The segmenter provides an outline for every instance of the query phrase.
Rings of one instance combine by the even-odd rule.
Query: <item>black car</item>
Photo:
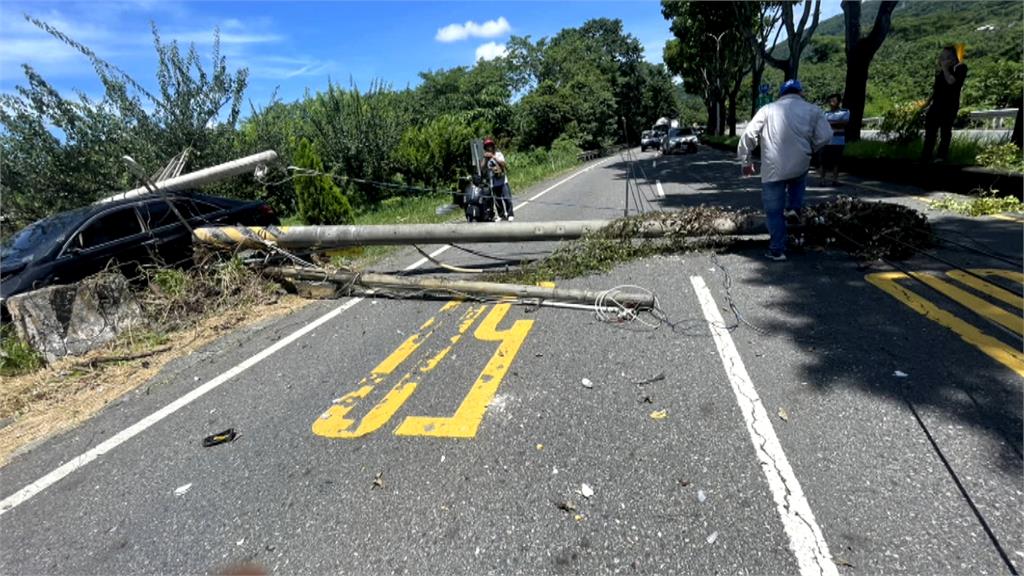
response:
[[[71,283],[108,268],[113,263],[129,276],[144,264],[179,265],[189,262],[192,254],[190,233],[162,196],[145,195],[123,200],[98,203],[52,216],[33,223],[12,236],[0,249],[0,302],[11,296],[53,284]],[[264,202],[229,199],[185,192],[176,192],[164,195],[193,228],[214,224],[272,225],[280,223],[271,207]]]

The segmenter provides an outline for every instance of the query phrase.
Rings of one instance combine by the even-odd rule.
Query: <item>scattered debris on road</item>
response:
[[[779,418],[785,422],[789,422],[789,415],[785,408],[781,407],[780,406],[777,413]]]
[[[176,488],[173,492],[174,496],[180,497],[183,496],[189,492],[193,484],[189,483]]]
[[[591,486],[585,483],[581,483],[581,487],[579,492],[584,498],[589,499],[594,496],[595,492]]]
[[[699,489],[697,493],[697,499],[699,503],[703,503],[706,501],[707,497],[705,493],[702,489]]]
[[[893,374],[894,377],[901,378],[906,378],[910,375],[909,374],[899,370],[895,370]]]
[[[653,411],[649,414],[649,418],[656,420],[662,420],[667,418],[667,410],[665,409]]]
[[[559,509],[568,513],[573,513],[577,512],[577,508],[575,504],[572,500],[566,500],[555,503]]]
[[[591,389],[593,388],[593,382],[587,378],[582,378],[581,383],[584,388]]]
[[[638,387],[642,387],[646,385],[651,384],[662,381],[666,380],[666,373],[662,372],[652,377],[644,380],[633,382]]]
[[[383,471],[379,471],[375,476],[372,485],[371,489],[384,489],[385,485],[383,477]]]
[[[203,447],[211,447],[231,442],[235,440],[238,436],[237,432],[232,428],[230,428],[221,432],[207,436],[203,439],[202,444]]]
[[[717,531],[713,532],[706,538],[706,542],[709,544],[713,544],[717,541],[719,533]]]

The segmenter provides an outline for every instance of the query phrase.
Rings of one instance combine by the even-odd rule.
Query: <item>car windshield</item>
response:
[[[79,210],[55,215],[33,223],[16,233],[4,242],[0,248],[0,257],[6,265],[10,265],[31,260],[35,257],[45,253],[64,240],[66,232],[82,218]]]
[[[689,136],[693,135],[693,130],[690,128],[674,128],[670,130],[669,135],[670,138],[679,137]]]

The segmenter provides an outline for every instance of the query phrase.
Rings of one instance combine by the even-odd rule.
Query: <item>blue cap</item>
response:
[[[784,82],[781,86],[779,91],[779,95],[782,96],[791,93],[797,93],[803,91],[802,85],[800,81],[796,79],[792,79]]]

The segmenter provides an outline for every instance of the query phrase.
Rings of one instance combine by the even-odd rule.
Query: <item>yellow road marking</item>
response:
[[[449,344],[427,359],[422,360],[401,376],[396,384],[357,422],[346,417],[352,406],[333,406],[313,424],[313,432],[318,435],[333,438],[358,438],[377,431],[396,414],[415,391],[418,385],[417,374],[424,374],[432,371],[484,311],[487,306],[475,306],[467,310],[460,319],[459,332],[449,340]],[[374,385],[383,383],[384,375],[392,373],[396,367],[408,359],[433,332],[433,329],[421,338],[416,334],[412,336],[401,346],[371,372]],[[421,330],[439,327],[442,322],[435,316],[422,325]],[[441,308],[441,312],[450,312],[460,305],[461,300],[454,300],[447,303]],[[364,398],[366,393],[359,397]]]
[[[940,279],[927,273],[912,273],[914,277],[971,310],[977,314],[990,320],[1018,334],[1024,333],[1024,320],[1018,315],[1012,314],[1001,308]]]
[[[1024,378],[1024,356],[1021,352],[986,334],[977,328],[900,285],[895,280],[910,278],[900,271],[867,274],[864,279],[892,296],[916,312],[955,332],[961,339],[976,347],[984,353],[1010,369]]]
[[[1024,273],[1014,271],[1005,269],[991,268],[975,268],[970,271],[981,276],[995,276],[1004,278],[1024,285]]]
[[[364,399],[393,372],[414,354],[433,333],[433,330],[423,333],[436,323],[436,315],[422,325],[420,331],[411,335],[396,349],[383,360],[372,370],[368,378],[361,379],[357,390],[342,397],[326,410],[312,425],[312,433],[326,437],[353,437],[349,431],[355,421],[347,417],[359,399]],[[385,397],[381,402],[388,405],[401,399],[403,403],[415,388],[415,384],[404,378]],[[441,308],[440,312],[450,312],[460,305],[462,300],[451,300]],[[381,414],[371,410],[371,422]]]
[[[949,270],[946,274],[961,283],[968,286],[981,293],[1015,307],[1019,309],[1024,309],[1024,300],[1009,291],[959,270]],[[983,273],[984,270],[1003,272],[1007,272],[1018,275],[1024,280],[1024,274],[1020,274],[1009,271],[1003,271],[991,269],[974,269],[969,271],[979,276],[996,275]]]
[[[422,436],[460,438],[470,438],[474,437],[490,402],[496,393],[513,360],[533,325],[533,320],[517,320],[506,330],[498,330],[497,326],[504,318],[510,308],[511,303],[500,303],[495,305],[474,333],[474,337],[483,341],[498,341],[500,344],[452,417],[434,417],[414,416],[406,417],[394,433],[400,436]]]

